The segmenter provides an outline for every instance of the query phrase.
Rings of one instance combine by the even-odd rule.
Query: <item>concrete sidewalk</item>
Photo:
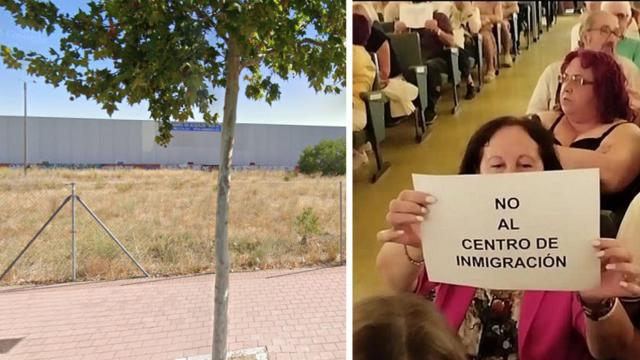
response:
[[[142,279],[111,282],[57,285],[40,287],[17,287],[0,289],[0,359],[173,359],[210,353],[212,343],[214,274],[176,278]],[[230,283],[229,326],[228,350],[266,346],[271,359],[345,359],[345,328],[346,266],[332,268],[264,271],[231,274]]]

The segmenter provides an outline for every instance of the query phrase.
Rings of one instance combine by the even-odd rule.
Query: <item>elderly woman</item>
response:
[[[467,355],[475,359],[583,359],[618,356],[621,349],[628,349],[633,337],[633,325],[616,296],[639,296],[626,282],[621,281],[623,275],[634,279],[640,272],[637,265],[631,263],[631,254],[622,242],[604,238],[593,244],[601,253],[602,282],[599,288],[578,293],[566,291],[500,291],[447,284],[437,284],[430,281],[422,259],[421,225],[428,225],[430,208],[437,206],[437,195],[405,190],[390,202],[387,219],[392,228],[378,232],[378,239],[384,243],[378,255],[377,266],[385,282],[395,291],[427,294],[436,288],[435,303],[462,340]],[[460,166],[460,174],[485,174],[553,170],[562,169],[554,150],[553,139],[540,123],[533,120],[505,117],[488,122],[472,136]]]
[[[559,97],[560,105],[558,111],[542,112],[537,115],[544,126],[553,134],[557,152],[564,169],[589,168],[599,168],[601,183],[601,209],[614,211],[621,219],[630,203],[640,190],[640,128],[628,121],[632,115],[629,105],[629,99],[625,86],[625,76],[617,62],[609,55],[602,52],[580,50],[569,53],[564,60],[559,78],[561,85]]]

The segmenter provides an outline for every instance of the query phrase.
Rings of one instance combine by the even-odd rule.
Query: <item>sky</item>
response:
[[[266,102],[249,100],[244,95],[244,88],[241,83],[238,105],[237,118],[240,123],[291,124],[342,126],[346,126],[346,95],[344,90],[338,95],[316,94],[314,90],[309,88],[305,78],[290,78],[289,82],[281,82],[281,98],[270,106]],[[56,88],[46,83],[40,78],[30,76],[23,70],[8,69],[0,59],[0,115],[22,116],[24,112],[24,82],[27,81],[27,116],[86,118],[109,118],[108,114],[95,101],[82,98],[71,101],[69,94],[63,86]],[[15,24],[11,15],[4,9],[0,7],[0,44],[25,50],[33,50],[47,54],[49,48],[58,49],[59,34],[54,33],[50,38],[45,34],[21,28]],[[120,104],[119,109],[112,115],[111,119],[150,119],[145,102],[136,105]],[[74,13],[80,7],[85,7],[85,1],[75,0],[58,0],[53,2],[66,12]],[[218,111],[222,120],[224,89],[216,89],[215,93],[218,101],[214,109]],[[194,121],[201,121],[202,116],[196,112]]]

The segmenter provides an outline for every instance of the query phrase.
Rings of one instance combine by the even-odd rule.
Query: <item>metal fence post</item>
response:
[[[340,219],[339,224],[340,222],[340,262],[342,263],[344,262],[343,249],[343,216],[342,195],[342,183],[340,180],[339,185],[339,204],[340,210],[339,208]]]
[[[76,236],[75,211],[75,205],[76,195],[75,188],[76,184],[71,182],[71,193],[72,191],[71,200],[71,209],[72,207],[71,216],[71,230],[72,260],[72,281],[76,281],[77,274],[76,251],[76,241],[75,234]]]

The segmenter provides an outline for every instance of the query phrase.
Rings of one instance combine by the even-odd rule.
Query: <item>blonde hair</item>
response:
[[[443,317],[429,300],[412,294],[373,297],[362,301],[354,305],[353,320],[353,360],[466,360],[461,343]]]

